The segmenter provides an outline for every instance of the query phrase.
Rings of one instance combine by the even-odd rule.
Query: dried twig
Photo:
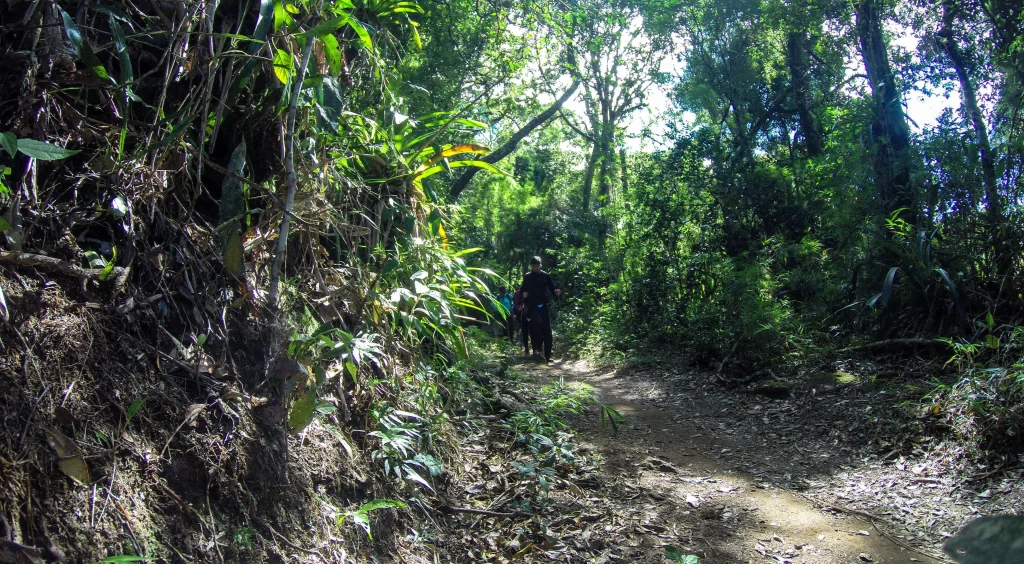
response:
[[[488,516],[492,517],[513,518],[529,517],[533,514],[521,511],[509,512],[498,512],[478,509],[444,506],[440,509],[445,512],[454,513],[461,513]]]
[[[479,421],[494,421],[499,420],[503,417],[499,415],[467,415],[465,416],[458,416],[451,419],[454,422]]]
[[[889,534],[883,530],[878,526],[877,522],[882,522],[893,526],[892,523],[876,515],[870,513],[831,503],[827,504],[807,495],[794,491],[794,493],[817,505],[821,505],[827,510],[832,510],[860,517],[868,521],[877,532],[890,541],[904,549],[938,561],[948,563],[952,562],[941,555],[935,554],[920,548],[916,548]]]
[[[295,129],[298,101],[302,85],[311,54],[313,41],[308,41],[305,47],[301,64],[297,71],[287,119],[285,165],[287,176],[287,189],[286,196],[283,206],[284,215],[281,222],[277,249],[272,263],[270,275],[270,286],[268,290],[268,304],[272,316],[271,327],[276,330],[277,326],[277,314],[279,294],[279,283],[284,256],[286,252],[292,212],[297,185],[297,178],[294,161]],[[274,354],[267,357],[273,359]]]

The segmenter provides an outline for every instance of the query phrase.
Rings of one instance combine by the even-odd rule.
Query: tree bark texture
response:
[[[614,142],[614,122],[610,121],[606,121],[603,125],[602,134],[599,140],[600,144],[600,161],[599,194],[598,206],[602,208],[606,207],[610,202],[611,193],[611,177],[614,164],[615,156],[613,144]]]
[[[900,96],[888,56],[888,49],[882,34],[882,23],[877,0],[863,0],[856,5],[856,25],[863,60],[872,94],[875,115],[871,128],[871,145],[875,154],[874,165],[880,196],[889,212],[902,208],[910,208],[913,217],[915,208],[912,192],[908,149],[910,145],[910,130],[903,112]]]
[[[990,226],[998,226],[1002,221],[1002,208],[999,192],[994,158],[984,117],[978,102],[975,88],[970,76],[969,63],[960,48],[952,29],[955,15],[955,9],[948,0],[943,5],[943,28],[939,33],[941,45],[950,59],[958,78],[963,96],[964,106],[971,119],[975,134],[981,166]]]
[[[813,113],[813,106],[809,76],[810,60],[809,54],[808,33],[804,30],[789,33],[787,45],[787,61],[790,73],[793,96],[797,111],[802,134],[804,138],[806,152],[809,157],[815,157],[822,154],[824,141],[822,130]]]
[[[595,140],[585,171],[581,190],[582,196],[582,210],[589,211],[590,207],[593,181],[598,163],[600,159],[600,143]]]

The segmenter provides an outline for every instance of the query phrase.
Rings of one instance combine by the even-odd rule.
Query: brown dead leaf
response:
[[[556,527],[568,524],[574,523],[578,524],[575,518],[571,516],[564,516],[564,517],[554,520],[548,524],[548,528]]]
[[[211,356],[200,351],[200,357],[197,364],[197,371],[201,373],[210,374],[214,374],[217,368],[216,362]]]
[[[23,564],[43,564],[44,561],[39,550],[28,546],[23,545],[0,538],[0,563]]]
[[[185,417],[182,425],[193,425],[201,412],[206,408],[206,404],[201,403],[197,404],[191,404],[187,409],[185,413]]]
[[[60,424],[68,428],[74,428],[77,423],[77,418],[66,408],[62,406],[57,406],[54,411],[54,417]]]
[[[239,399],[245,399],[246,395],[238,391],[231,387],[230,387],[221,395],[221,399],[225,401],[229,401]]]
[[[46,428],[47,442],[58,456],[58,465],[62,472],[83,485],[88,485],[91,481],[86,463],[81,450],[72,439],[55,430]]]

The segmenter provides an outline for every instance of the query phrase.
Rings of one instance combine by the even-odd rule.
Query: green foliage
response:
[[[371,458],[382,464],[386,476],[393,477],[402,484],[412,483],[433,492],[434,488],[431,482],[442,475],[442,464],[437,458],[423,450],[430,447],[432,440],[431,430],[423,417],[413,413],[394,409],[380,403],[370,412],[379,430],[370,432],[369,436],[376,438],[380,445],[371,452]]]
[[[514,444],[521,445],[529,455],[527,459],[513,463],[525,485],[536,493],[547,494],[560,469],[576,467],[577,459],[573,434],[563,417],[569,414],[582,414],[593,401],[593,390],[582,384],[567,384],[560,379],[541,388],[534,403],[535,409],[531,411],[522,411],[514,413],[498,425],[511,433]]]
[[[252,548],[252,539],[256,534],[256,530],[249,527],[244,527],[239,529],[233,534],[232,539],[235,545],[246,548]]]
[[[625,418],[615,409],[608,405],[602,404],[600,407],[600,419],[602,428],[604,428],[606,424],[611,427],[614,433],[618,433],[618,428],[620,424],[625,422]]]
[[[29,138],[19,139],[11,132],[3,132],[0,136],[0,143],[9,156],[13,158],[19,152],[29,157],[44,161],[53,161],[65,159],[78,154],[81,150],[74,150],[66,149],[50,143]]]
[[[923,396],[919,409],[925,419],[953,432],[961,441],[979,453],[983,451],[1012,452],[1020,448],[1024,422],[1024,360],[1020,353],[1024,344],[1024,328],[1016,327],[996,328],[992,322],[985,339],[979,342],[946,339],[953,353],[945,365],[956,367],[955,379],[951,382],[936,379],[928,393]]]
[[[699,564],[700,560],[697,555],[688,554],[684,554],[677,548],[669,545],[664,547],[665,553],[665,559],[671,562],[686,564]]]
[[[366,532],[369,539],[373,540],[370,519],[370,514],[375,511],[388,508],[406,508],[405,504],[401,502],[389,499],[374,499],[364,504],[355,511],[347,512],[337,520],[339,527],[343,521],[347,519],[351,520]]]

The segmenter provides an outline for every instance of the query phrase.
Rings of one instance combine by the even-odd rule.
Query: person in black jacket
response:
[[[531,271],[525,274],[522,285],[523,297],[526,303],[526,317],[528,321],[535,355],[538,351],[538,346],[542,341],[545,360],[551,362],[552,336],[548,303],[548,292],[557,297],[561,297],[561,290],[556,288],[550,275],[541,269],[542,263],[540,256],[534,256],[531,261]]]

